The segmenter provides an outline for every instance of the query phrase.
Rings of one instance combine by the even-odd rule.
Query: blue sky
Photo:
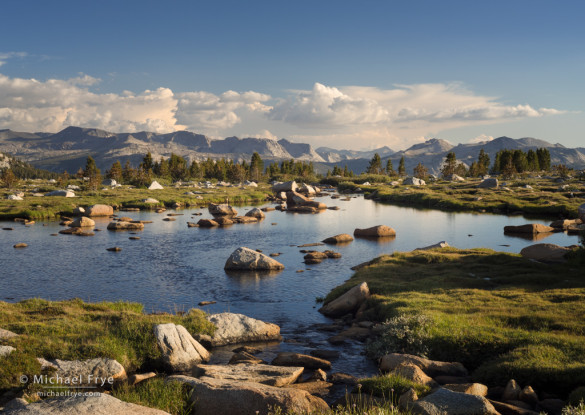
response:
[[[400,149],[432,136],[457,143],[506,135],[517,138],[531,136],[570,146],[584,146],[585,74],[585,3],[574,1],[557,2],[543,1],[407,1],[311,1],[229,1],[206,2],[184,1],[22,1],[1,3],[0,50],[0,128],[29,131],[56,131],[70,124],[119,131],[148,130],[166,132],[183,128],[220,138],[228,135],[277,137],[340,148],[369,148],[385,145]]]

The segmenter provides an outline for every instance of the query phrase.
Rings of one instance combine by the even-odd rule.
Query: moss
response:
[[[227,199],[232,203],[256,203],[264,201],[271,192],[268,185],[262,184],[257,188],[233,188],[199,189],[202,193],[198,195],[184,195],[190,188],[181,188],[167,187],[161,190],[154,190],[131,188],[127,186],[119,188],[97,191],[75,191],[77,198],[53,197],[40,197],[26,196],[23,201],[14,201],[6,199],[6,195],[14,192],[0,191],[0,220],[10,220],[20,217],[36,220],[57,218],[61,215],[71,215],[76,206],[88,206],[96,204],[105,204],[117,207],[146,209],[146,210],[164,206],[171,207],[177,202],[185,206],[205,206],[209,203],[224,203]],[[160,204],[146,204],[141,201],[148,198],[154,198],[159,200]],[[22,191],[29,189],[22,187]],[[196,199],[199,195],[203,199]]]
[[[548,265],[531,262],[515,254],[501,253],[486,249],[466,249],[443,248],[439,250],[398,253],[383,256],[359,269],[350,280],[330,293],[325,302],[331,301],[351,287],[364,281],[368,283],[372,296],[368,301],[367,317],[381,322],[400,315],[415,316],[424,313],[431,321],[427,339],[430,359],[458,361],[474,372],[475,379],[490,384],[505,384],[510,378],[548,391],[564,394],[585,382],[585,278],[580,267],[574,263]]]
[[[0,302],[0,327],[21,335],[6,342],[18,350],[8,357],[0,358],[0,389],[20,386],[17,380],[20,375],[25,374],[38,373],[39,368],[35,358],[42,357],[49,359],[57,358],[67,360],[106,357],[116,359],[129,371],[140,369],[156,369],[153,363],[160,355],[153,333],[154,324],[171,322],[185,326],[190,333],[199,333],[212,334],[215,327],[205,319],[205,314],[200,310],[194,309],[182,315],[168,314],[144,314],[142,304],[119,302],[85,303],[78,299],[54,302],[38,299],[31,299],[15,303]]]
[[[430,391],[430,387],[416,383],[399,375],[389,374],[370,378],[360,379],[358,386],[354,391],[355,392],[359,391],[366,394],[384,398],[389,401],[394,405],[397,405],[399,397],[410,389],[414,389],[418,396],[421,397],[425,395]]]

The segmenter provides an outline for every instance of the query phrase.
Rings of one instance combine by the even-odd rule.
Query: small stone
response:
[[[511,379],[507,384],[501,398],[504,401],[518,400],[521,389],[520,387],[514,379]]]
[[[114,252],[118,252],[122,251],[122,248],[118,247],[112,247],[110,248],[106,248],[107,251]]]
[[[28,244],[24,243],[18,243],[13,246],[15,248],[24,248],[28,247]]]

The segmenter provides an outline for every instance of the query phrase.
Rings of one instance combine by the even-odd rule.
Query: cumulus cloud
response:
[[[177,121],[191,129],[200,129],[218,131],[230,128],[243,121],[236,111],[240,110],[243,112],[256,112],[265,113],[272,108],[263,104],[271,98],[271,96],[251,91],[240,93],[231,90],[218,95],[207,92],[187,92],[175,94],[178,100],[177,117]]]
[[[400,148],[418,137],[435,135],[442,131],[464,126],[478,125],[560,114],[564,111],[547,108],[534,108],[529,105],[504,105],[492,97],[477,95],[465,88],[460,83],[435,84],[396,85],[389,89],[356,86],[340,87],[332,87],[316,83],[311,90],[290,91],[289,95],[278,101],[268,113],[269,119],[287,123],[301,130],[309,128],[334,132],[339,141],[356,145],[367,146],[373,142],[377,145],[386,144]],[[299,131],[298,137],[306,135]]]
[[[167,132],[184,129],[217,137],[232,135],[274,137],[278,136],[319,145],[354,148],[388,145],[394,148],[404,148],[423,137],[433,136],[440,132],[463,126],[473,126],[560,114],[564,111],[548,108],[534,108],[528,104],[506,105],[491,97],[478,95],[456,83],[434,84],[398,85],[388,89],[358,86],[335,87],[316,82],[310,90],[286,91],[279,99],[257,91],[238,92],[230,90],[219,94],[203,91],[176,92],[163,87],[141,92],[99,93],[94,88],[102,80],[85,74],[69,79],[49,79],[44,81],[8,77],[0,74],[0,128],[9,128],[22,131],[39,131],[56,132],[70,125],[100,128],[115,132],[132,132],[144,130],[159,132]],[[0,62],[20,55],[12,53],[0,55]]]
[[[203,91],[195,92],[175,93],[168,88],[161,87],[154,90],[146,90],[140,93],[125,91],[119,94],[91,92],[90,88],[99,83],[100,79],[81,74],[77,77],[65,80],[53,79],[42,81],[31,79],[11,78],[0,74],[0,127],[28,131],[43,131],[56,132],[70,125],[100,128],[115,132],[132,132],[144,130],[158,132],[167,132],[184,129],[211,134],[220,132],[241,122],[238,112],[252,112],[265,113],[271,108],[263,104],[269,100],[270,96],[252,91],[240,93],[231,90],[219,95]]]
[[[277,103],[268,115],[273,119],[284,121],[295,125],[329,127],[374,124],[389,125],[412,122],[433,123],[489,121],[559,114],[561,111],[547,108],[535,109],[528,105],[507,106],[497,102],[494,97],[477,96],[456,83],[448,84],[433,84],[399,85],[392,89],[384,89],[356,86],[340,88],[329,87],[316,82],[311,91],[294,91],[292,95]]]

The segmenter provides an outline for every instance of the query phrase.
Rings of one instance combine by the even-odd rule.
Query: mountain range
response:
[[[95,159],[99,168],[105,171],[118,159],[124,164],[128,159],[134,165],[138,164],[146,153],[150,152],[155,160],[173,153],[180,155],[191,161],[196,160],[227,158],[239,161],[249,160],[254,152],[258,152],[263,159],[269,162],[290,159],[312,161],[317,172],[324,173],[336,164],[342,167],[346,165],[357,174],[364,171],[375,153],[380,154],[384,167],[389,158],[397,169],[400,158],[404,156],[407,173],[411,173],[415,165],[421,162],[433,173],[438,173],[447,152],[453,151],[461,161],[468,165],[477,158],[479,151],[483,148],[493,160],[497,151],[504,149],[520,149],[525,150],[546,147],[550,151],[552,164],[561,164],[580,169],[585,168],[585,148],[570,148],[533,138],[514,139],[507,137],[500,137],[487,142],[453,145],[447,141],[439,139],[430,139],[423,143],[416,144],[405,150],[396,152],[386,146],[368,151],[341,150],[325,147],[314,148],[309,144],[292,142],[286,139],[250,138],[229,137],[224,139],[214,140],[202,135],[187,131],[159,134],[151,132],[125,133],[113,133],[98,129],[71,126],[55,134],[41,132],[31,133],[0,129],[0,152],[7,153],[37,167],[57,172],[68,171],[72,174],[85,165],[86,158],[90,155]]]

